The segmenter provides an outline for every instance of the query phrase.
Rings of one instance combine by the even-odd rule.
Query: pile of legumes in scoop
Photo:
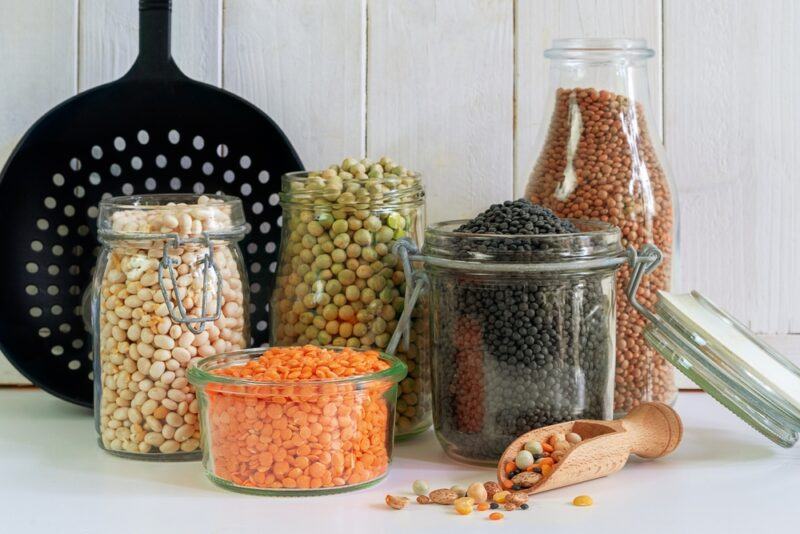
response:
[[[389,379],[370,380],[371,376],[388,369],[392,366],[375,351],[364,351],[347,348],[335,350],[312,346],[271,348],[243,365],[235,365],[213,370],[211,374],[236,380],[232,382],[210,380],[200,395],[206,395],[205,444],[214,465],[208,467],[217,478],[240,487],[271,489],[304,489],[344,487],[368,482],[385,475],[388,466],[391,443],[390,427],[393,414],[385,393],[397,383]]]

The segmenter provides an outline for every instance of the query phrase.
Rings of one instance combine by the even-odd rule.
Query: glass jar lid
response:
[[[784,447],[792,447],[800,436],[800,369],[754,335],[748,328],[697,292],[679,295],[661,291],[654,310],[650,311],[636,300],[636,291],[643,276],[654,269],[660,263],[661,255],[657,248],[648,245],[639,255],[632,252],[633,272],[627,294],[632,305],[650,321],[643,332],[646,341],[685,375],[736,415],[774,442]]]

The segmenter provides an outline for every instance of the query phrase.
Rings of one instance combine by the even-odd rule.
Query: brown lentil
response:
[[[536,203],[546,206],[562,217],[602,220],[621,228],[623,246],[631,245],[638,249],[647,243],[654,243],[664,253],[664,261],[658,269],[644,279],[636,296],[646,307],[653,308],[659,290],[668,290],[670,286],[674,223],[673,202],[669,182],[650,135],[643,107],[623,95],[589,88],[561,89],[557,91],[555,108],[541,153],[530,177],[526,196]],[[617,351],[615,387],[615,412],[626,412],[644,400],[671,402],[676,393],[672,366],[646,344],[642,334],[646,321],[629,303],[625,295],[630,276],[630,269],[623,265],[617,276]],[[574,154],[570,154],[575,117],[579,115],[581,123],[580,139]]]

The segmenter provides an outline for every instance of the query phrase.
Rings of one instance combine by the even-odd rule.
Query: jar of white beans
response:
[[[233,196],[187,195],[149,195],[110,198],[101,202],[98,235],[103,245],[95,272],[92,311],[96,426],[101,447],[112,453],[144,459],[167,460],[187,460],[200,458],[199,403],[185,373],[200,358],[245,348],[249,342],[249,299],[247,279],[238,242],[246,233],[241,201]]]

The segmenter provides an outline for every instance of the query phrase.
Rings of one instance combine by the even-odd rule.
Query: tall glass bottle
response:
[[[677,210],[675,190],[670,177],[649,98],[647,62],[654,54],[643,39],[558,39],[544,55],[550,59],[549,95],[545,108],[551,119],[542,125],[537,146],[538,158],[528,180],[525,195],[534,202],[547,206],[560,216],[609,222],[621,228],[623,245],[639,249],[646,243],[653,243],[664,252],[665,262],[641,284],[637,297],[650,308],[655,304],[658,290],[669,290],[675,273],[677,238]],[[677,393],[673,367],[645,343],[643,336],[644,318],[632,308],[624,294],[631,273],[625,265],[617,275],[617,313],[615,411],[619,416],[643,401],[673,402]]]

